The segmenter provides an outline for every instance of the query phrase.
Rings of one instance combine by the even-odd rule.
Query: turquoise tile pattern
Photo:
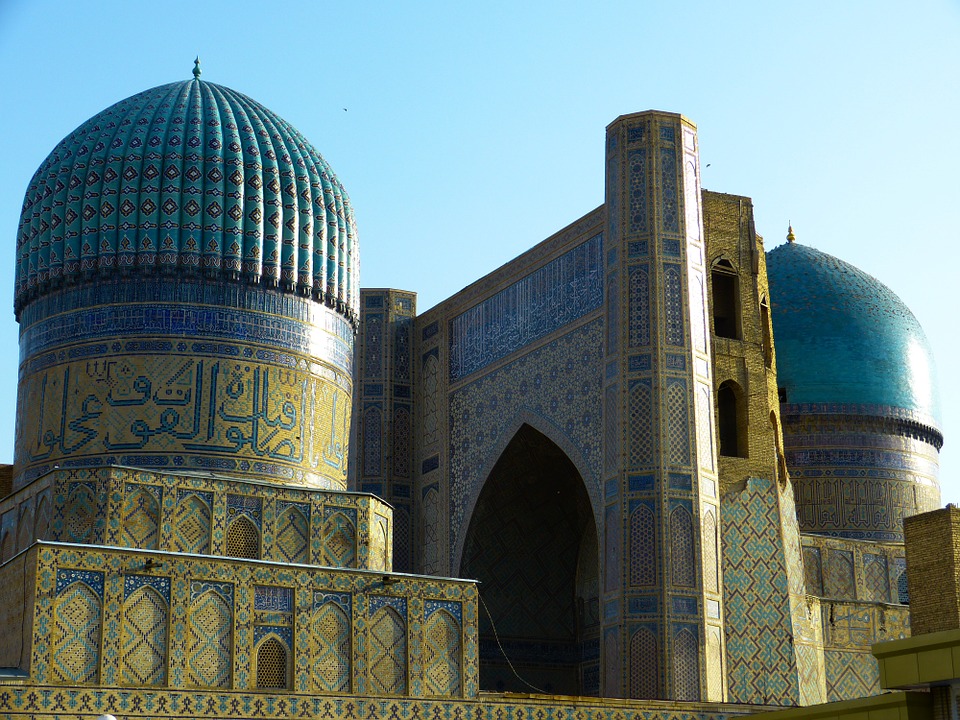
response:
[[[887,414],[882,408],[898,408],[914,414],[918,420],[941,427],[938,384],[933,354],[921,326],[906,305],[891,290],[870,275],[833,256],[796,242],[784,243],[766,254],[776,348],[779,385],[786,389],[789,404],[823,403],[860,405],[862,414]]]
[[[155,87],[119,102],[91,118],[60,142],[37,170],[26,192],[17,239],[15,307],[18,314],[31,300],[69,282],[88,278],[94,273],[148,272],[199,273],[264,284],[323,301],[345,314],[355,315],[359,306],[358,243],[353,213],[347,194],[324,159],[291,125],[246,95],[197,78]]]

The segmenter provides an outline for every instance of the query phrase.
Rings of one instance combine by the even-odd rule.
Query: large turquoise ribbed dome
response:
[[[773,249],[766,255],[777,361],[778,384],[785,389],[789,403],[849,404],[849,413],[903,416],[940,428],[939,392],[933,355],[922,328],[907,306],[885,285],[855,267],[831,255],[792,241]]]
[[[15,301],[16,314],[31,300],[64,284],[116,273],[202,274],[260,284],[323,301],[353,319],[357,310],[359,285],[357,236],[352,210],[346,193],[321,155],[287,122],[243,94],[200,79],[164,85],[130,97],[96,115],[59,143],[35,174],[26,193],[18,232]]]

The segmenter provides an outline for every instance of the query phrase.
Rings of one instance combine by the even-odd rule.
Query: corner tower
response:
[[[352,210],[346,193],[321,155],[288,123],[245,95],[200,79],[199,63],[192,79],[147,90],[101,112],[61,141],[36,172],[25,195],[17,242],[15,310],[21,329],[14,489],[56,467],[87,468],[115,464],[170,471],[210,471],[315,487],[345,488],[351,403],[353,343],[358,301],[358,244]]]
[[[713,375],[707,309],[704,242],[696,126],[677,114],[649,112],[619,117],[607,128],[606,235],[606,283],[603,466],[604,499],[603,659],[605,696],[719,701],[725,699],[723,590],[719,543],[719,491],[713,405]]]

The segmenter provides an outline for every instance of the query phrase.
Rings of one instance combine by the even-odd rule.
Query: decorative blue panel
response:
[[[293,612],[293,590],[289,588],[258,585],[254,587],[254,609],[258,611]]]
[[[258,644],[261,640],[269,635],[275,635],[285,642],[288,649],[293,648],[293,629],[289,627],[279,626],[269,626],[259,625],[254,628],[254,645]]]
[[[893,558],[894,576],[896,579],[896,594],[897,602],[904,604],[909,604],[910,599],[907,580],[906,567],[906,562],[905,558]]]
[[[394,609],[402,618],[406,618],[407,607],[406,598],[389,596],[378,596],[374,595],[369,597],[368,604],[368,616],[372,617],[375,613],[383,607],[389,607]]]
[[[618,238],[621,219],[620,196],[620,184],[621,166],[619,153],[609,153],[607,159],[606,168],[607,172],[606,183],[608,190],[606,194],[606,215],[608,226],[609,238]]]
[[[663,231],[668,232],[679,232],[677,185],[677,165],[676,150],[672,148],[660,148],[661,214],[660,218]]]
[[[644,240],[639,241],[632,241],[628,243],[628,258],[634,258],[646,256],[648,253],[648,241]]]
[[[630,356],[628,360],[628,371],[632,373],[639,372],[649,371],[651,367],[651,359],[649,355],[644,354],[642,355],[638,355]]]
[[[675,633],[673,641],[674,696],[677,700],[688,701],[698,701],[700,697],[699,662],[700,651],[698,637],[698,628],[694,625],[674,625],[675,630],[679,628]]]
[[[654,415],[651,380],[631,380],[629,387],[628,459],[630,467],[636,467],[648,465],[654,461],[655,438],[654,433]]]
[[[64,589],[76,582],[82,582],[88,586],[102,599],[103,595],[104,579],[104,573],[95,571],[73,570],[62,569],[57,571],[56,593],[58,595],[62,593]]]
[[[424,619],[428,619],[435,612],[442,609],[448,612],[460,622],[462,619],[462,603],[455,601],[431,600],[424,600]]]
[[[679,240],[673,239],[663,239],[662,244],[662,251],[665,256],[676,257],[680,257],[680,244]]]
[[[603,300],[603,280],[602,235],[597,235],[452,320],[450,324],[450,378],[455,381],[472,373],[600,307]]]
[[[410,339],[412,323],[412,318],[397,318],[395,322],[394,337],[394,381],[401,383],[410,382]]]
[[[686,383],[684,379],[669,379],[666,394],[667,406],[668,460],[671,464],[680,465],[688,465],[690,461],[690,435],[688,397]]]
[[[379,378],[382,373],[382,344],[383,318],[381,314],[368,313],[365,318],[364,363],[364,378]]]
[[[362,459],[363,475],[375,477],[381,475],[382,429],[381,412],[379,407],[371,406],[364,410],[362,420],[362,444],[363,450]]]
[[[607,354],[610,355],[617,352],[619,345],[619,338],[621,330],[619,316],[619,297],[618,272],[612,272],[607,276],[606,291],[607,295],[606,310],[606,342]]]
[[[234,342],[238,338],[302,354],[309,354],[317,348],[316,328],[321,328],[327,332],[325,357],[348,373],[352,373],[354,332],[348,321],[332,312],[327,312],[308,299],[274,293],[245,293],[232,284],[183,282],[160,278],[138,278],[135,283],[102,283],[66,290],[32,301],[21,314],[20,361],[30,357],[43,362],[38,353],[59,346],[100,339],[112,342],[126,335],[137,335],[217,338]],[[151,348],[138,341],[125,343],[123,349],[132,352],[148,352]],[[174,347],[168,342],[157,350],[169,351]],[[101,354],[117,351],[104,344]]]
[[[404,478],[409,477],[410,472],[412,448],[411,425],[411,414],[409,408],[405,406],[396,406],[394,411],[393,426],[393,475]]]
[[[628,187],[629,199],[629,234],[634,235],[648,231],[646,195],[646,150],[641,148],[629,151],[627,160],[629,167],[629,183]]]
[[[352,599],[350,593],[330,593],[319,591],[315,591],[313,598],[313,609],[317,610],[325,604],[329,602],[335,603],[342,608],[349,618],[351,611],[351,605]]]
[[[685,346],[684,331],[685,325],[683,307],[683,295],[680,266],[673,264],[664,264],[663,286],[666,341],[669,345]]]
[[[169,603],[170,599],[170,589],[171,583],[170,578],[144,575],[124,575],[124,598],[125,600],[135,591],[144,586],[152,587],[163,598]]]
[[[648,265],[635,265],[629,269],[628,282],[629,324],[629,344],[630,348],[650,345],[650,339],[649,274]]]
[[[669,488],[674,489],[690,491],[692,487],[692,482],[690,474],[678,473],[669,473]]]
[[[684,371],[686,368],[686,357],[682,355],[672,354],[666,354],[665,360],[667,369],[680,371]]]
[[[644,135],[645,123],[628,126],[627,131],[627,144],[633,144],[638,142],[642,142]]]
[[[689,511],[684,507],[678,504],[670,513],[669,526],[671,549],[672,584],[676,587],[695,587],[696,572],[692,517]]]
[[[258,529],[261,529],[262,519],[262,498],[250,496],[227,494],[227,501],[228,521],[229,521],[240,515],[244,515],[251,519]]]
[[[617,461],[620,452],[619,421],[619,389],[617,384],[613,384],[605,390],[604,417],[604,470],[607,474],[615,472],[617,468]]]
[[[192,601],[208,591],[213,591],[232,603],[234,592],[234,587],[232,583],[217,582],[211,581],[202,581],[196,580],[191,582],[190,587],[190,597]]]
[[[656,584],[657,572],[657,525],[654,512],[650,505],[637,503],[635,508],[631,502],[630,517],[630,585],[640,587],[652,586]]]
[[[657,596],[640,596],[638,597],[631,597],[628,602],[628,613],[632,615],[649,614],[658,614],[659,602]]]
[[[628,480],[629,492],[638,492],[651,491],[655,489],[655,475],[629,475]]]

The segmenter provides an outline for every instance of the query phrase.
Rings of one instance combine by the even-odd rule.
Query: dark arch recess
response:
[[[531,688],[513,674],[500,649],[501,644],[514,667],[526,681],[549,694],[598,694],[599,620],[599,584],[597,531],[584,481],[569,457],[545,435],[526,424],[520,427],[490,472],[473,508],[461,556],[460,576],[479,579],[481,596],[493,619],[499,638],[499,645],[483,606],[480,610],[480,684],[482,690],[531,692]]]

